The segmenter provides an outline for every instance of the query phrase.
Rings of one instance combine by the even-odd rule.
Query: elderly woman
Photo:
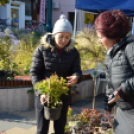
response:
[[[99,43],[100,43],[106,48],[107,52],[107,56],[105,60],[106,74],[107,79],[106,94],[108,97],[109,102],[108,103],[106,107],[106,112],[107,110],[110,114],[116,101],[117,106],[116,115],[114,123],[114,133],[117,134],[134,134],[134,36],[126,37],[128,36],[126,36],[130,29],[130,25],[126,15],[121,11],[119,10],[114,10],[112,11],[107,11],[100,14],[96,19],[94,25],[97,35],[99,39]]]
[[[36,49],[33,55],[30,73],[33,85],[38,82],[46,78],[46,77],[50,78],[49,77],[56,72],[56,73],[59,77],[63,77],[67,79],[68,81],[68,85],[71,86],[75,85],[76,83],[80,81],[82,77],[82,73],[80,65],[80,59],[79,54],[75,47],[75,43],[74,39],[71,38],[72,31],[72,27],[69,21],[62,15],[60,19],[56,22],[52,33],[49,33],[44,36],[41,40],[40,44]],[[37,134],[47,134],[48,132],[49,123],[50,121],[45,119],[44,116],[44,109],[43,105],[45,101],[46,97],[45,95],[40,95],[40,90],[38,90],[35,94],[35,103],[37,122]],[[70,93],[70,91],[68,96],[64,95],[61,96],[63,103],[63,105],[60,118],[58,120],[54,121],[54,124],[55,134],[64,134],[64,128],[65,126],[68,107],[69,105]]]

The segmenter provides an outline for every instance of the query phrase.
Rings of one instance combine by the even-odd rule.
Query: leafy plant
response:
[[[8,36],[3,36],[5,37],[1,37],[0,40],[0,70],[4,70],[7,71],[11,70],[12,56],[11,49],[12,43],[10,39],[12,39]]]
[[[20,45],[17,51],[14,52],[13,56],[13,60],[16,65],[17,65],[15,70],[13,71],[15,71],[15,75],[29,75],[31,63],[33,53],[36,47],[37,46],[41,36],[43,35],[40,33],[35,32],[29,33],[27,33],[23,30],[20,31],[13,31],[16,33],[14,33],[17,37],[18,38],[20,39]]]
[[[7,80],[12,81],[14,80],[14,77],[7,77]]]
[[[85,109],[83,108],[81,113],[79,117],[79,120],[84,124],[89,123],[90,128],[91,127],[96,127],[94,126],[99,127],[100,126],[101,118],[102,114],[97,111],[98,110],[92,109]]]
[[[70,108],[68,110],[68,117],[69,115],[68,121],[75,121],[80,122],[84,125],[88,123],[90,123],[90,127],[97,126],[95,127],[99,127],[100,126],[102,114],[97,111],[98,110],[92,109],[88,109],[82,108],[82,110],[80,114],[76,114],[72,115],[73,110]]]
[[[23,76],[24,75],[29,75],[30,71],[32,56],[35,49],[39,42],[40,38],[44,33],[35,32],[31,32],[27,33],[26,32],[25,30],[19,30],[21,31],[15,30],[11,30],[7,28],[3,31],[5,32],[1,32],[0,36],[0,70],[2,70],[14,72],[15,77],[16,76],[19,75]],[[15,38],[12,38],[13,37]]]
[[[68,110],[67,115],[70,116],[71,116],[73,111],[71,107],[69,107]]]
[[[70,131],[71,130],[79,133],[81,132],[86,133],[90,133],[93,129],[93,134],[95,130],[96,133],[101,133],[104,126],[102,125],[102,121],[104,122],[103,120],[105,116],[105,123],[110,127],[106,127],[107,130],[106,131],[107,134],[113,134],[113,127],[112,129],[113,124],[113,122],[111,127],[110,123],[111,124],[109,121],[109,117],[106,116],[94,109],[88,109],[82,108],[82,110],[80,114],[73,114],[72,115],[73,111],[69,106],[67,120],[67,123],[65,127],[65,131],[69,133]],[[73,128],[74,130],[71,129]],[[112,117],[111,119],[113,119]]]
[[[88,30],[90,29],[84,28],[84,30],[79,32],[76,36],[76,43],[77,43],[76,47],[80,54],[81,62],[81,66],[82,70],[87,70],[95,68],[95,65],[96,61],[99,61],[103,63],[104,60],[106,56],[106,51],[104,47],[100,44],[98,43],[98,39],[96,33],[93,31]]]
[[[65,79],[63,79],[63,77],[58,78],[58,77],[55,73],[55,75],[50,76],[50,78],[46,78],[45,80],[41,81],[36,84],[35,85],[34,89],[37,90],[41,89],[40,90],[42,95],[43,94],[47,96],[46,105],[51,108],[55,108],[60,106],[61,102],[60,104],[61,101],[60,96],[63,94],[68,95],[68,89],[69,91],[68,85]]]

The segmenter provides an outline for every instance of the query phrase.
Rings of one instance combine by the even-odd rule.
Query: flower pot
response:
[[[14,77],[14,76],[13,72],[9,71],[0,70],[0,81],[6,81],[8,77]]]
[[[45,106],[44,107],[44,117],[48,120],[54,120],[52,121],[58,120],[61,114],[61,111],[62,107],[56,108],[49,108]]]

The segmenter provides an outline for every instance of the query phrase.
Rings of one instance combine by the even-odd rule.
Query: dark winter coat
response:
[[[113,47],[111,52],[107,55],[105,62],[106,70],[107,81],[108,83],[106,87],[106,92],[107,96],[111,94],[116,90],[118,90],[120,97],[121,95],[121,99],[119,99],[117,103],[121,109],[125,110],[128,109],[133,109],[134,107],[134,36],[129,36],[131,37],[126,37],[119,42],[115,47]]]
[[[52,34],[48,33],[50,34],[46,34],[41,40],[41,43],[36,49],[33,55],[31,67],[30,72],[30,74],[32,82],[33,85],[38,82],[46,78],[47,77],[49,78],[52,74],[56,73],[59,77],[63,77],[65,78],[68,76],[76,75],[76,73],[79,77],[79,82],[81,81],[82,77],[82,73],[80,65],[80,59],[79,54],[75,47],[75,41],[72,39],[70,39],[70,41],[67,46],[64,47],[62,51],[61,55],[59,55],[57,49],[54,44]]]

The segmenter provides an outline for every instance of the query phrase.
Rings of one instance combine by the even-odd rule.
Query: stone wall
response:
[[[19,111],[24,110],[28,110],[34,108],[34,96],[33,94],[29,94],[26,92],[32,88],[33,87],[28,87],[30,88],[20,88],[4,89],[0,89],[0,112],[12,112],[17,110]]]
[[[34,108],[34,95],[32,94],[28,94],[27,91],[33,88],[31,87],[23,88],[23,87],[21,88],[16,88],[0,89],[0,113],[3,112],[12,112],[16,111],[29,110]],[[74,102],[86,99],[92,96],[93,96],[94,88],[94,82],[91,78],[90,80],[85,80],[75,86],[78,88],[75,90],[78,90],[80,94],[72,97],[72,102]],[[102,94],[102,89],[103,91],[104,89],[103,93],[104,92],[106,91],[104,90],[106,82],[101,82],[99,88],[99,92],[96,94],[98,95]]]
[[[85,80],[78,84],[76,84],[77,89],[76,87],[76,89],[80,94],[77,95],[72,97],[72,102],[83,100],[93,96],[94,92],[94,81],[91,79],[87,80]],[[100,94],[105,93],[105,88],[106,82],[100,82],[99,90],[97,94],[95,95],[102,95]]]

